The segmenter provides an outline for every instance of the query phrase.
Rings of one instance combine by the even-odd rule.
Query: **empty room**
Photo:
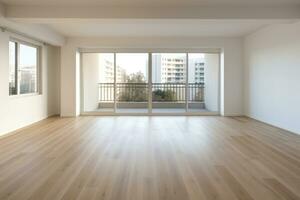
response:
[[[81,0],[0,0],[0,200],[300,200],[300,0]]]

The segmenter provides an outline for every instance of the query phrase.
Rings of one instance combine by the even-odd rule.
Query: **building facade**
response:
[[[114,83],[114,66],[113,59],[106,55],[103,55],[99,54],[99,83]],[[125,76],[126,78],[125,70],[120,67],[121,66],[116,66],[116,81],[119,83],[125,82]]]
[[[153,67],[152,72],[153,76],[152,81],[155,83],[185,83],[187,75],[186,74],[186,56],[184,55],[175,57],[174,54],[153,54],[152,61]],[[188,82],[191,83],[200,83],[204,84],[204,77],[205,65],[204,58],[201,57],[197,58],[193,58],[189,59]]]

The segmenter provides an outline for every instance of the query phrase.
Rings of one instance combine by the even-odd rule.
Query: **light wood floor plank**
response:
[[[147,116],[115,117],[106,117],[50,118],[16,131],[12,134],[0,138],[0,200],[23,200],[133,200],[265,200],[300,199],[300,136],[245,117],[185,117]]]

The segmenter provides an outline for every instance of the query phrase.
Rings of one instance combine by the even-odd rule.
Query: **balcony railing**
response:
[[[186,88],[186,83],[152,83],[152,98],[153,102],[185,102],[186,96],[186,89],[188,89],[188,102],[204,102],[204,84],[198,83],[189,83]],[[116,83],[116,100],[122,102],[148,102],[148,83]],[[114,83],[98,83],[99,95],[99,102],[114,102]]]

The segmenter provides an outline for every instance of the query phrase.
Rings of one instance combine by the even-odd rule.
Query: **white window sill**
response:
[[[10,100],[11,99],[20,98],[30,97],[35,96],[40,96],[43,94],[37,93],[29,93],[27,94],[12,95],[9,95]]]

